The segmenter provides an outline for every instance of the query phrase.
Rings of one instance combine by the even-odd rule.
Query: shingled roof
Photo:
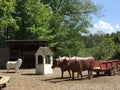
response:
[[[50,49],[49,47],[39,47],[36,53],[37,54],[42,55],[46,55],[44,56],[49,55],[53,55],[53,53]]]

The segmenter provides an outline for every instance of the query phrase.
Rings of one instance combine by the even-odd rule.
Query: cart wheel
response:
[[[101,75],[100,74],[100,72],[96,72],[97,76]]]
[[[114,76],[116,74],[115,71],[116,70],[110,70],[110,76]]]

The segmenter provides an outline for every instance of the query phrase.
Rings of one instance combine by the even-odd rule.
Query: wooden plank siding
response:
[[[21,68],[35,68],[35,53],[41,45],[43,47],[48,47],[48,42],[46,41],[32,40],[7,40],[7,42],[9,50],[9,58],[12,62],[13,61],[19,58],[22,58],[23,62]]]
[[[8,48],[0,48],[0,68],[6,68],[6,63],[9,59],[9,52]]]

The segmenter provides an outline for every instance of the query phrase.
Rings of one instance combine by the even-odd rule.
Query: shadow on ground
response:
[[[20,74],[23,75],[32,76],[33,75],[37,76],[41,74],[29,73],[24,73],[26,74]],[[41,76],[42,76],[43,75],[41,75]]]
[[[73,80],[74,79],[67,77],[63,78],[55,77],[57,78],[44,79],[41,81],[47,81],[53,83],[57,83],[67,81],[78,81],[87,80],[87,78],[82,79],[80,78],[76,78]]]

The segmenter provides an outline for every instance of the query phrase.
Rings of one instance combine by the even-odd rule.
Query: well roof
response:
[[[50,49],[49,47],[39,47],[36,53],[36,54],[48,56],[46,55],[53,55],[53,53]]]

